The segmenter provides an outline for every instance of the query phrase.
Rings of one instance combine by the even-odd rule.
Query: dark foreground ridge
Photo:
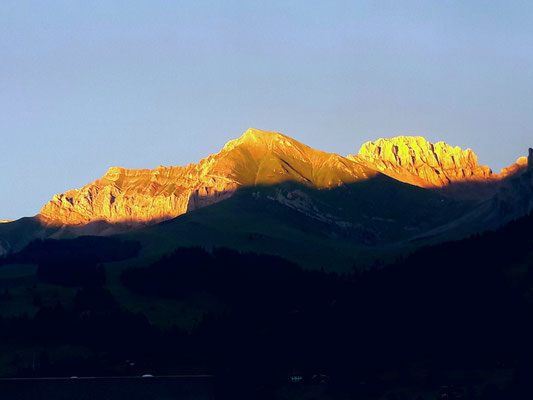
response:
[[[355,398],[363,400],[467,398],[473,400],[532,398],[533,360],[533,214],[508,224],[496,231],[422,249],[391,264],[377,263],[373,268],[342,275],[304,269],[281,258],[226,249],[182,248],[145,266],[121,267],[111,264],[99,268],[100,278],[86,283],[75,279],[66,281],[38,273],[39,268],[4,266],[0,269],[0,305],[4,313],[0,320],[0,341],[3,347],[0,370],[4,377],[124,376],[201,374],[217,376],[212,385],[218,398],[246,399]],[[40,393],[66,393],[65,400],[73,390],[115,400],[135,387],[135,394],[166,389],[170,378],[139,379],[111,378],[74,380],[0,381],[5,393]],[[77,270],[76,259],[68,258],[72,270]],[[169,392],[162,399],[184,398]],[[18,389],[23,382],[30,382],[27,389]],[[8,310],[29,310],[22,315]],[[204,391],[210,387],[194,382]]]

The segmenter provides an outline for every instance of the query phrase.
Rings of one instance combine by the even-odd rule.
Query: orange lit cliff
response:
[[[488,167],[479,165],[476,156],[472,151],[450,146],[442,142],[433,144],[421,137],[408,137],[404,136],[365,143],[357,155],[345,157],[316,150],[279,133],[249,129],[239,138],[228,142],[220,152],[209,156],[198,163],[180,167],[159,167],[155,169],[130,169],[113,167],[101,178],[81,188],[56,195],[41,210],[39,218],[47,224],[84,224],[98,220],[113,222],[147,222],[168,219],[228,198],[241,186],[270,185],[286,181],[298,182],[319,189],[326,189],[369,178],[382,173],[400,181],[422,187],[442,187],[454,182],[494,181],[523,170],[527,169],[527,158],[520,158],[517,164],[503,170],[501,174],[493,174]]]
[[[243,136],[227,143],[221,151],[202,160],[198,163],[182,167],[162,167],[139,170],[113,167],[101,178],[81,188],[56,195],[42,209],[39,216],[47,224],[83,224],[97,220],[116,222],[161,220],[175,217],[191,210],[211,204],[229,197],[240,187],[245,186],[279,183],[290,180],[318,188],[328,188],[367,178],[376,174],[374,170],[340,156],[315,150],[279,133],[249,129]]]
[[[453,182],[469,180],[485,180],[490,178],[492,173],[489,167],[479,165],[477,157],[471,149],[463,150],[458,147],[453,147],[443,142],[431,143],[422,137],[414,137],[400,136],[390,139],[380,139],[374,142],[368,142],[363,145],[357,156],[347,156],[353,160],[358,160],[383,173],[401,181],[423,187],[441,187]]]

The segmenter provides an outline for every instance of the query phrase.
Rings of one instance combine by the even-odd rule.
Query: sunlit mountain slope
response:
[[[377,172],[359,163],[337,155],[315,150],[279,133],[248,129],[241,138],[228,142],[221,151],[202,160],[198,163],[182,167],[161,167],[151,170],[145,169],[137,170],[115,167],[109,169],[105,176],[81,188],[57,195],[43,207],[39,215],[46,224],[84,224],[97,220],[113,222],[136,221],[141,222],[162,220],[178,216],[184,213],[228,198],[240,187],[259,185],[270,185],[288,181],[297,182],[315,188],[330,188],[375,176]]]
[[[465,150],[442,143],[433,144],[421,137],[397,137],[364,144],[358,155],[345,157],[313,149],[280,133],[249,129],[239,138],[228,142],[220,152],[188,166],[137,170],[117,167],[110,168],[105,176],[81,188],[54,196],[36,217],[0,224],[0,254],[17,251],[34,238],[62,238],[83,235],[105,235],[130,233],[143,243],[141,254],[159,254],[180,245],[222,246],[282,255],[294,261],[323,266],[325,260],[345,266],[367,253],[371,259],[386,254],[399,254],[422,244],[457,238],[492,228],[527,213],[533,206],[532,164],[525,156],[498,174],[478,164],[476,155],[469,149]]]
[[[441,141],[434,144],[421,137],[399,136],[391,139],[381,139],[363,144],[357,155],[347,157],[348,159],[359,162],[369,167],[401,181],[422,187],[443,187],[453,183],[462,183],[469,182],[486,183],[500,180],[527,167],[527,157],[521,157],[516,163],[505,169],[499,174],[494,174],[488,166],[479,166],[476,154],[470,149],[463,150],[459,147],[453,147]]]

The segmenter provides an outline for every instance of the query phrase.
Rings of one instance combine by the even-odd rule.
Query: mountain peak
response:
[[[441,187],[453,182],[461,181],[484,180],[489,178],[493,174],[489,167],[479,165],[477,157],[471,149],[464,150],[457,146],[453,147],[442,141],[433,144],[421,136],[399,136],[392,138],[383,138],[363,144],[357,156],[349,156],[350,159],[359,160],[366,165],[394,178],[404,182],[424,187]]]
[[[40,217],[51,224],[84,224],[96,220],[104,220],[112,222],[146,222],[172,218],[192,210],[206,206],[230,197],[240,187],[260,185],[272,185],[289,181],[321,189],[334,187],[374,176],[376,172],[358,163],[337,155],[313,149],[280,133],[249,128],[240,138],[229,141],[220,152],[203,159],[198,163],[185,166],[160,167],[153,169],[130,169],[112,166],[103,177],[79,189],[71,190],[56,196],[41,209]]]
[[[251,127],[245,131],[241,137],[241,138],[249,140],[263,140],[266,138],[270,138],[282,136],[285,136],[280,133],[272,131],[267,131],[261,130]]]
[[[223,150],[229,151],[240,145],[263,146],[271,147],[274,142],[286,142],[288,143],[296,141],[280,133],[271,131],[265,131],[253,128],[248,128],[239,138],[231,140],[224,146]]]
[[[374,177],[380,172],[400,181],[423,187],[441,187],[453,182],[491,179],[496,177],[488,167],[478,165],[477,156],[469,149],[465,150],[440,142],[434,144],[419,136],[401,136],[364,143],[357,156],[343,157],[311,148],[281,133],[250,128],[239,138],[229,141],[220,152],[209,156],[194,164],[183,166],[158,167],[153,169],[129,169],[121,167],[111,167],[103,177],[80,188],[56,195],[42,209],[38,217],[51,224],[84,224],[97,220],[113,222],[152,222],[174,217],[231,197],[241,187],[279,184],[285,182],[293,182],[318,189],[332,188]],[[525,169],[525,159],[513,169],[509,169],[507,175],[516,170]]]

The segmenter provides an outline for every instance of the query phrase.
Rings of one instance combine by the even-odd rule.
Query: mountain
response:
[[[101,220],[111,222],[151,222],[165,220],[228,198],[240,188],[261,185],[273,185],[288,181],[300,183],[318,189],[327,189],[371,178],[382,173],[402,182],[426,188],[444,187],[454,183],[477,182],[485,183],[498,181],[525,168],[525,157],[500,174],[493,174],[489,167],[479,165],[475,153],[470,149],[464,150],[440,142],[433,144],[421,137],[409,137],[403,136],[364,143],[358,155],[345,157],[316,150],[279,133],[249,129],[239,138],[228,142],[220,152],[209,156],[198,163],[180,167],[159,167],[155,169],[128,169],[114,166],[101,178],[79,189],[72,190],[57,195],[43,207],[39,215],[40,219],[48,225],[78,225]]]
[[[380,173],[374,177],[326,190],[320,190],[302,184],[291,182],[268,186],[244,187],[227,200],[189,212],[173,219],[124,234],[125,239],[138,240],[143,244],[142,256],[168,252],[179,246],[199,245],[208,248],[225,247],[254,252],[278,255],[307,267],[343,271],[349,270],[353,265],[371,265],[376,258],[395,256],[425,243],[425,241],[410,242],[414,237],[427,236],[427,232],[460,218],[472,208],[470,202],[458,201],[424,189],[397,181]]]
[[[39,216],[47,225],[86,224],[92,221],[103,220],[110,222],[144,222],[168,219],[228,198],[240,187],[260,185],[272,185],[287,181],[298,182],[308,186],[323,189],[374,177],[377,172],[356,161],[352,161],[340,156],[312,149],[282,134],[249,129],[240,138],[228,142],[221,151],[202,160],[197,164],[192,164],[182,167],[159,167],[153,170],[143,169],[137,170],[113,167],[101,178],[81,188],[57,195],[41,209]]]
[[[313,149],[280,133],[249,129],[239,138],[228,142],[220,152],[209,156],[198,163],[180,167],[162,167],[139,170],[113,167],[101,178],[83,187],[57,195],[34,217],[0,225],[0,254],[18,251],[34,238],[64,238],[86,235],[122,234],[143,244],[140,257],[158,255],[183,245],[220,246],[280,255],[293,261],[319,267],[329,264],[333,268],[371,262],[376,258],[402,254],[424,244],[465,237],[473,233],[495,228],[511,219],[526,214],[532,207],[531,157],[519,159],[517,163],[495,175],[487,166],[480,166],[473,151],[450,146],[442,142],[433,144],[420,137],[399,137],[364,143],[358,155],[345,157]]]
[[[396,138],[379,141],[349,159],[315,150],[278,133],[249,130],[239,139],[229,142],[221,151],[194,165],[143,170],[111,169],[104,177],[80,189],[56,196],[38,216],[0,224],[0,252],[12,253],[0,258],[0,334],[3,346],[0,368],[1,376],[117,376],[215,374],[219,386],[235,395],[228,378],[250,398],[250,381],[259,388],[253,398],[280,398],[291,392],[318,399],[322,393],[345,398],[395,398],[406,394],[406,387],[417,388],[410,398],[459,397],[466,393],[483,394],[481,398],[526,398],[512,387],[531,389],[530,379],[533,289],[532,213],[495,231],[456,240],[498,226],[508,220],[527,213],[533,206],[533,152],[498,175],[479,165],[473,151],[432,144],[420,138]],[[306,378],[296,386],[288,380],[295,373]],[[491,396],[490,387],[500,387],[504,396]],[[465,189],[482,195],[465,197],[458,194]],[[75,240],[30,240],[36,238],[71,238]],[[82,237],[88,233],[114,237]]]
[[[431,143],[422,137],[414,137],[401,136],[389,139],[381,139],[363,144],[357,155],[347,158],[358,162],[396,179],[417,186],[430,188],[435,187],[441,187],[460,182],[487,182],[499,180],[526,168],[527,161],[525,157],[520,158],[517,163],[503,170],[501,174],[494,174],[488,166],[479,166],[476,154],[470,149],[463,150],[459,147],[453,147],[441,141],[435,144]]]

